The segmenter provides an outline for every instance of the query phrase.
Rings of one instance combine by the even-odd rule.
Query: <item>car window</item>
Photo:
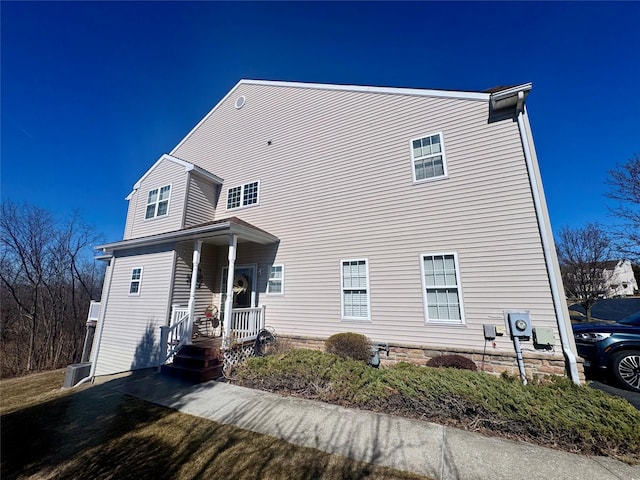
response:
[[[640,326],[640,312],[631,315],[619,321],[619,323],[630,325]]]

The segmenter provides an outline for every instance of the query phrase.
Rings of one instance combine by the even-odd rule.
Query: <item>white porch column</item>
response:
[[[202,240],[195,240],[194,244],[192,272],[190,287],[190,292],[188,304],[188,309],[189,315],[187,333],[187,344],[191,344],[192,340],[194,316],[195,302],[195,292],[198,280],[198,274],[202,244]]]
[[[227,347],[230,339],[233,298],[233,282],[235,274],[235,265],[237,245],[237,235],[231,234],[229,237],[228,262],[228,273],[226,290],[227,292],[227,297],[225,303],[225,308],[223,324],[224,328],[223,343],[223,347]]]

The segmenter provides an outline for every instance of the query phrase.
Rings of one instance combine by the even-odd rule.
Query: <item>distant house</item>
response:
[[[621,260],[619,261],[613,261],[605,262],[603,266],[603,276],[605,279],[605,285],[604,298],[610,298],[624,296],[633,296],[638,290],[638,286],[630,260]]]
[[[321,348],[324,339],[337,332],[355,331],[391,348],[390,361],[406,360],[421,363],[442,352],[464,353],[491,371],[517,371],[514,350],[508,335],[486,342],[483,325],[504,326],[509,311],[529,312],[534,327],[546,328],[553,340],[544,354],[524,347],[525,363],[532,373],[568,373],[578,381],[575,347],[525,103],[532,84],[475,92],[241,80],[169,154],[162,155],[138,180],[126,198],[129,204],[123,239],[99,247],[108,264],[92,350],[92,377],[166,363],[181,344],[190,343],[195,321],[219,309],[224,349],[254,341],[259,330],[266,325],[294,344]]]

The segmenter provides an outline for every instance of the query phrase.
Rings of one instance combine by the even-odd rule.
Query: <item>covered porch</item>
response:
[[[266,252],[275,255],[278,239],[273,235],[235,217],[231,217],[172,232],[119,242],[101,247],[105,252],[117,255],[118,251],[146,250],[163,244],[174,252],[174,262],[170,287],[166,294],[166,320],[156,323],[157,361],[158,366],[173,363],[177,353],[192,345],[215,341],[218,349],[224,352],[233,348],[255,342],[259,332],[265,328],[265,306],[259,304],[258,265],[261,273],[272,259]],[[252,265],[241,265],[237,264],[238,252],[251,252],[256,263]]]

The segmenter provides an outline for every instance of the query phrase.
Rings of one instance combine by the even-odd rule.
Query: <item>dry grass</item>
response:
[[[314,449],[299,447],[271,437],[250,432],[156,406],[114,391],[108,383],[71,391],[59,390],[65,371],[57,371],[0,382],[2,405],[1,429],[2,433],[2,478],[49,478],[72,479],[80,478],[159,479],[229,478],[244,479],[418,479],[422,477],[327,454]]]

